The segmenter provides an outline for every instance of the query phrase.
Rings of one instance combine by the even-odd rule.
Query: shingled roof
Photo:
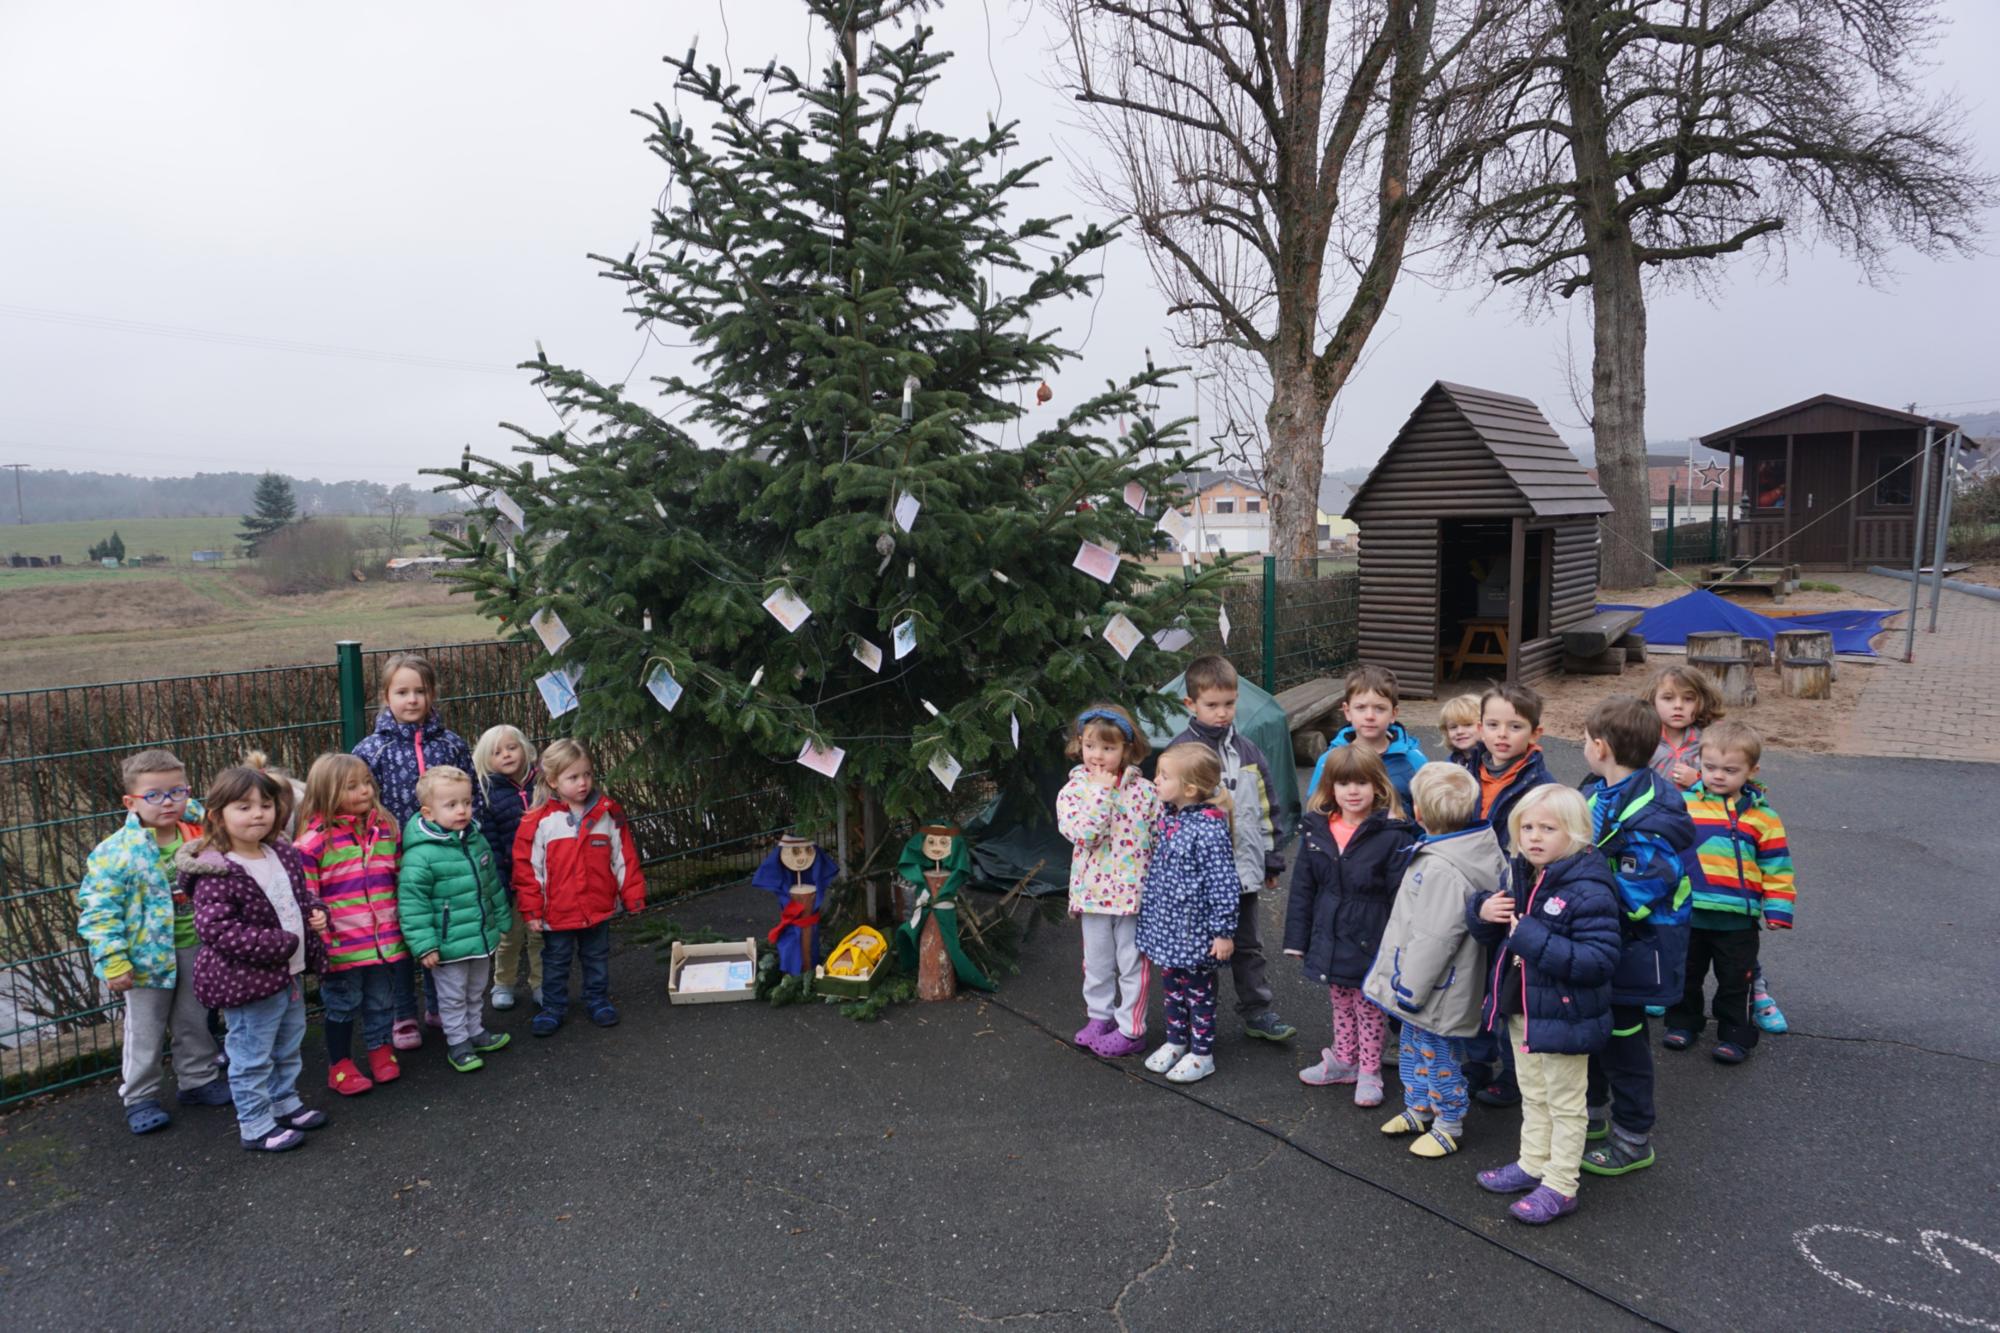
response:
[[[1445,517],[1464,514],[1515,515],[1537,518],[1577,518],[1609,513],[1613,507],[1531,400],[1514,395],[1440,381],[1433,384],[1347,507],[1347,516],[1358,520],[1371,511],[1416,513],[1428,510]]]

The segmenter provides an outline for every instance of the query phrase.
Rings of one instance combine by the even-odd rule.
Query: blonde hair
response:
[[[563,772],[580,762],[591,762],[591,757],[582,743],[572,738],[562,738],[552,742],[541,751],[534,803],[538,807],[555,799],[555,784]]]
[[[1704,729],[1725,717],[1724,702],[1719,688],[1706,672],[1695,666],[1683,664],[1668,664],[1654,671],[1647,685],[1646,702],[1656,707],[1658,695],[1662,686],[1672,683],[1695,695],[1697,699],[1696,714],[1692,722],[1693,726]]]
[[[510,724],[499,724],[489,728],[481,734],[473,750],[474,772],[480,784],[486,783],[494,774],[492,763],[494,752],[502,741],[511,740],[522,750],[525,767],[532,772],[535,766],[535,754],[525,734],[518,728]]]
[[[1748,723],[1733,720],[1719,723],[1704,732],[1701,742],[1702,752],[1712,750],[1721,757],[1735,752],[1743,755],[1750,768],[1755,769],[1761,761],[1762,741],[1760,733]]]
[[[300,827],[307,830],[316,818],[329,825],[342,815],[341,807],[344,790],[357,774],[367,778],[375,794],[373,808],[367,818],[393,825],[393,821],[380,802],[379,787],[366,763],[352,754],[335,752],[320,755],[310,767],[298,813]]]
[[[1468,826],[1477,812],[1481,795],[1479,782],[1471,773],[1456,763],[1445,761],[1432,761],[1419,768],[1411,783],[1412,799],[1417,819],[1426,831],[1433,834],[1445,834],[1459,832]]]
[[[1327,752],[1319,781],[1309,796],[1306,808],[1315,813],[1328,813],[1337,807],[1331,790],[1336,783],[1365,783],[1372,787],[1375,796],[1370,810],[1386,810],[1394,819],[1402,816],[1400,802],[1379,755],[1364,745],[1352,744],[1337,747]]]
[[[1066,757],[1081,761],[1083,740],[1088,736],[1104,742],[1115,743],[1122,747],[1121,765],[1141,765],[1152,751],[1149,742],[1127,709],[1114,704],[1102,702],[1092,704],[1084,709],[1065,748]],[[1114,720],[1091,714],[1110,714]]]
[[[1195,799],[1213,804],[1228,817],[1232,839],[1235,812],[1232,799],[1222,784],[1223,771],[1220,759],[1215,751],[1198,742],[1183,742],[1168,747],[1160,756],[1157,767],[1167,767],[1189,788]]]
[[[1530,789],[1517,803],[1508,816],[1509,847],[1518,846],[1520,825],[1526,813],[1542,806],[1551,806],[1550,813],[1571,842],[1567,854],[1592,848],[1594,841],[1590,811],[1584,799],[1575,789],[1556,783],[1547,783]]]
[[[1447,700],[1441,707],[1439,718],[1440,733],[1449,745],[1448,729],[1457,726],[1477,726],[1481,720],[1481,700],[1479,694],[1466,692]]]
[[[463,784],[471,791],[475,790],[472,776],[462,769],[449,765],[436,765],[428,768],[419,778],[415,787],[415,794],[420,806],[428,808],[432,803],[432,798],[441,788],[453,785]]]

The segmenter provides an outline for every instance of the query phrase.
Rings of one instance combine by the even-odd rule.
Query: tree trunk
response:
[[[1564,91],[1571,117],[1570,151],[1577,181],[1575,204],[1589,275],[1593,323],[1593,438],[1600,488],[1613,505],[1613,513],[1601,521],[1600,584],[1613,588],[1652,587],[1654,582],[1644,413],[1647,318],[1636,245],[1626,218],[1619,211],[1618,185],[1609,145],[1610,115],[1603,98],[1606,57],[1598,43],[1599,0],[1562,0],[1562,27],[1567,59],[1563,63]]]
[[[1308,561],[1317,553],[1317,501],[1324,449],[1324,431],[1331,400],[1318,397],[1309,351],[1301,362],[1283,356],[1275,349],[1271,359],[1272,395],[1266,421],[1269,442],[1265,462],[1265,481],[1269,507],[1270,553],[1280,559]]]

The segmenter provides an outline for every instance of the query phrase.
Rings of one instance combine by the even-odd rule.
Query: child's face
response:
[[[1163,803],[1170,806],[1178,806],[1191,801],[1191,789],[1175,769],[1163,761],[1158,765],[1154,782],[1157,794]]]
[[[1236,688],[1210,687],[1183,701],[1195,720],[1208,727],[1223,727],[1233,724],[1238,702],[1238,692]]]
[[[423,722],[431,712],[431,700],[422,678],[416,670],[406,667],[398,670],[389,680],[384,691],[385,702],[394,720],[405,725]]]
[[[1655,707],[1664,728],[1677,732],[1684,731],[1694,723],[1699,711],[1699,695],[1682,683],[1669,679],[1662,682],[1654,697]]]
[[[123,807],[136,814],[144,827],[155,830],[172,827],[184,814],[191,792],[184,769],[138,774],[122,799]]]
[[[510,736],[497,740],[493,748],[491,765],[494,772],[507,777],[514,777],[524,769],[527,757],[523,746]]]
[[[1363,782],[1338,781],[1333,784],[1333,797],[1336,809],[1351,822],[1358,822],[1374,809],[1377,793],[1371,783]]]
[[[1737,796],[1749,781],[1756,776],[1758,769],[1742,751],[1718,751],[1705,745],[1701,751],[1700,764],[1702,785],[1711,794],[1727,798]]]
[[[422,807],[423,816],[438,827],[454,832],[462,830],[471,824],[473,817],[473,797],[471,784],[455,782],[441,787],[432,793],[431,801]]]
[[[1542,728],[1528,722],[1504,699],[1495,698],[1484,704],[1481,722],[1481,736],[1490,754],[1497,760],[1509,762],[1522,756],[1539,738]]]
[[[1369,741],[1377,741],[1384,737],[1397,716],[1397,706],[1380,694],[1370,691],[1361,691],[1349,697],[1344,704],[1345,714],[1358,739]]]
[[[1481,737],[1481,724],[1476,720],[1448,725],[1445,729],[1448,743],[1453,752],[1463,752],[1471,750]]]
[[[572,806],[581,805],[591,795],[594,788],[594,772],[589,759],[580,759],[562,772],[554,781],[554,789],[557,796]]]
[[[343,815],[360,816],[368,814],[376,805],[376,787],[371,776],[364,772],[351,777],[342,787],[340,798],[340,811]]]
[[[276,822],[276,807],[273,801],[260,790],[253,789],[224,807],[221,818],[225,832],[235,846],[262,843],[268,838]]]
[[[1082,761],[1086,770],[1117,775],[1123,773],[1125,749],[1122,737],[1108,735],[1095,729],[1084,731],[1081,742]]]
[[[1572,839],[1545,805],[1533,807],[1524,814],[1520,822],[1516,844],[1521,854],[1532,866],[1543,867],[1563,858],[1571,851]]]

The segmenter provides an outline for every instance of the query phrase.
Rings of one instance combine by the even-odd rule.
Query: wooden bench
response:
[[[1302,766],[1314,763],[1326,747],[1327,733],[1336,731],[1345,723],[1338,712],[1344,699],[1344,681],[1328,677],[1322,677],[1280,691],[1274,699],[1285,712],[1288,730],[1292,738],[1294,762]]]
[[[1563,629],[1561,633],[1565,652],[1577,658],[1592,658],[1605,654],[1635,629],[1644,616],[1643,610],[1600,612]]]

